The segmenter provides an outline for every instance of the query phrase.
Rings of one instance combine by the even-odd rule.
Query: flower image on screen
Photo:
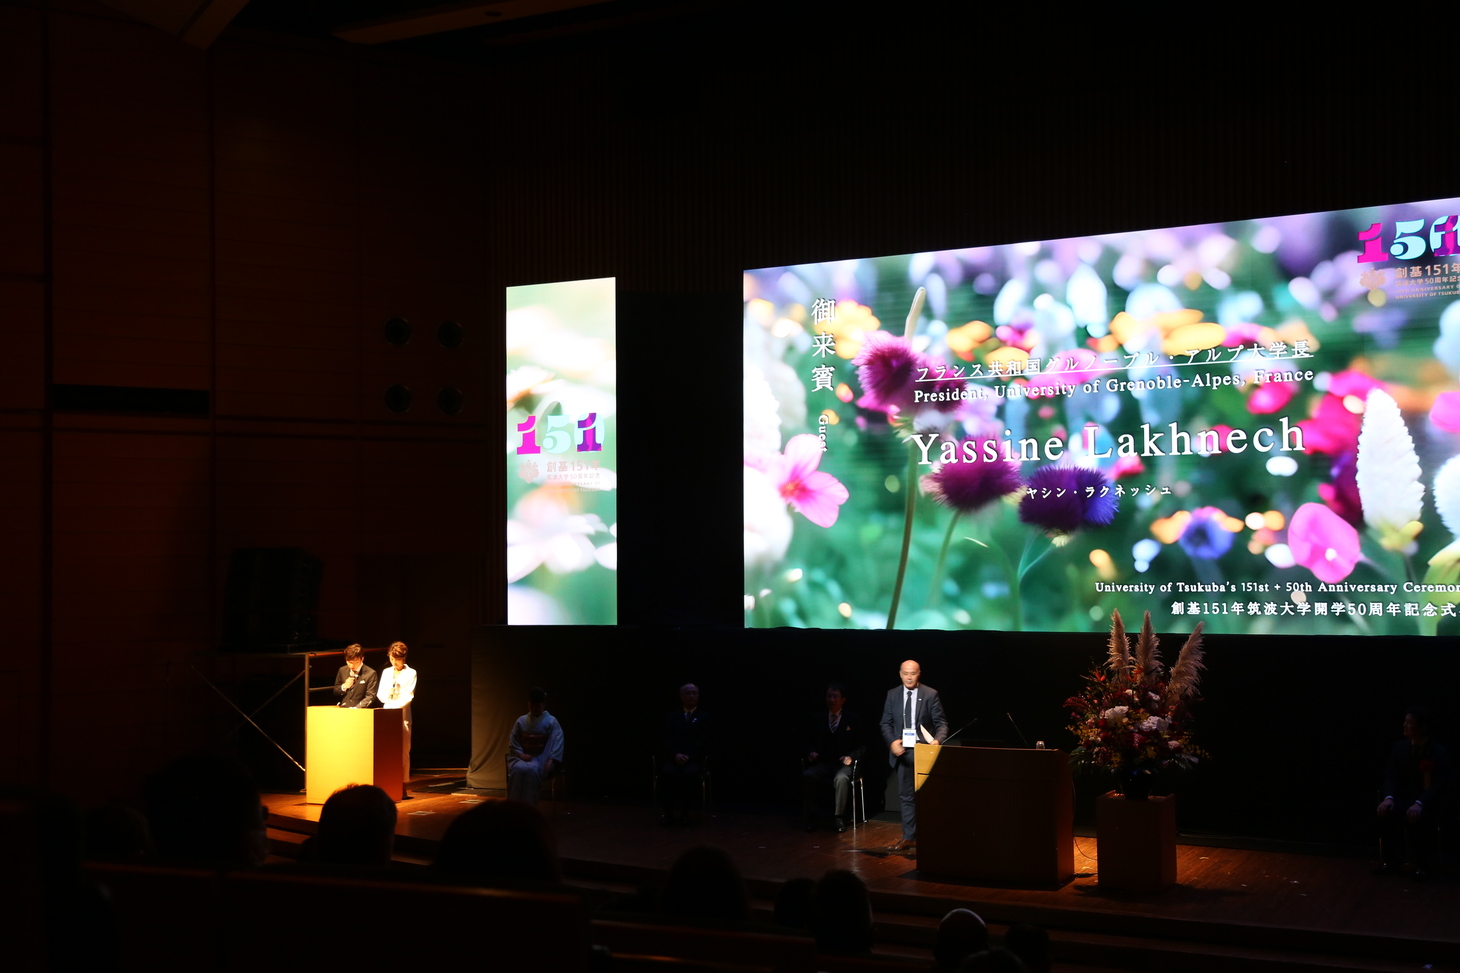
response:
[[[507,435],[507,551],[509,624],[613,624],[617,622],[616,329],[615,279],[609,278],[506,288]]]
[[[743,396],[745,625],[755,626],[1055,631],[1102,631],[1113,608],[1130,618],[1150,610],[1158,627],[1266,634],[1459,634],[1460,567],[1460,199],[755,270],[744,273]]]

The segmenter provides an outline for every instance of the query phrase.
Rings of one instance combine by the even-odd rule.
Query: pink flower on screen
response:
[[[1430,411],[1430,418],[1439,428],[1448,432],[1460,432],[1460,392],[1447,392],[1439,394],[1436,399]]]
[[[1028,389],[1047,395],[1060,394],[1062,387],[1073,385],[1078,386],[1098,378],[1101,371],[1100,355],[1086,349],[1073,349],[1052,355],[1046,368],[1038,373],[1028,376]]]
[[[1009,324],[996,328],[996,337],[1007,345],[1027,351],[1031,351],[1038,345],[1039,335],[1035,328],[1035,320],[1032,314],[1026,311],[1018,314]]]
[[[1330,376],[1327,391],[1320,401],[1313,418],[1299,423],[1304,432],[1305,453],[1317,452],[1336,457],[1356,449],[1363,420],[1364,403],[1370,390],[1384,388],[1383,383],[1357,370],[1348,369]]]
[[[746,464],[765,473],[782,498],[794,509],[819,527],[830,527],[838,520],[840,506],[849,499],[849,491],[831,474],[817,470],[822,453],[821,439],[816,435],[802,434],[794,437],[786,444],[784,452],[746,458]]]
[[[1212,425],[1212,430],[1216,435],[1215,448],[1209,452],[1199,447],[1193,447],[1204,455],[1211,455],[1226,453],[1230,434],[1234,431],[1233,427],[1223,424]],[[1203,446],[1208,442],[1205,437],[1201,437],[1200,442]]]
[[[1355,396],[1361,401],[1366,400],[1368,393],[1375,389],[1385,390],[1385,384],[1369,375],[1354,369],[1346,369],[1331,376],[1326,394],[1342,397]]]
[[[1130,476],[1141,474],[1145,471],[1145,467],[1139,455],[1121,455],[1111,469],[1111,476],[1117,480]]]
[[[1305,503],[1294,513],[1288,528],[1288,545],[1296,563],[1309,568],[1318,579],[1326,583],[1335,583],[1344,579],[1351,573],[1360,558],[1360,542],[1358,533],[1352,525],[1326,506],[1316,503]]]
[[[1259,346],[1263,344],[1263,326],[1251,323],[1238,323],[1225,326],[1225,337],[1221,346],[1229,348],[1253,346]]]
[[[1362,414],[1353,412],[1346,404],[1343,397],[1327,394],[1322,398],[1312,420],[1304,420],[1298,424],[1303,430],[1305,452],[1338,456],[1356,450],[1362,422]]]
[[[1298,387],[1296,383],[1288,382],[1267,382],[1257,386],[1248,397],[1246,402],[1248,411],[1254,414],[1271,414],[1283,409],[1294,396]]]

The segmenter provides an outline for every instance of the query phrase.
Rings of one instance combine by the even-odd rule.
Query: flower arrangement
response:
[[[1141,768],[1193,767],[1204,754],[1192,741],[1193,705],[1198,699],[1200,674],[1203,669],[1202,624],[1198,623],[1183,647],[1174,666],[1167,670],[1161,663],[1157,638],[1153,632],[1149,612],[1145,613],[1142,630],[1132,653],[1119,612],[1113,612],[1108,658],[1086,676],[1086,688],[1064,702],[1073,719],[1068,728],[1080,743],[1070,756],[1076,770],[1108,769],[1123,774]]]

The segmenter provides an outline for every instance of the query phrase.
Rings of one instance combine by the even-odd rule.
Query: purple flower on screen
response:
[[[868,335],[853,362],[858,371],[858,379],[865,392],[857,404],[865,408],[881,410],[892,413],[905,411],[911,407],[917,380],[925,363],[923,357],[913,350],[908,340],[881,332],[874,332]]]
[[[983,440],[967,438],[958,443],[958,456],[963,457],[964,443],[971,443],[974,456],[980,458],[972,462],[936,463],[932,472],[923,476],[920,481],[923,493],[943,505],[963,513],[974,512],[994,501],[1017,491],[1023,486],[1018,463],[1000,459],[992,462],[982,462]]]
[[[877,331],[868,334],[853,362],[858,371],[858,379],[865,393],[856,404],[864,408],[883,411],[890,416],[909,415],[914,411],[914,394],[919,388],[918,379],[928,374],[937,374],[937,368],[925,373],[930,366],[929,359],[912,349],[909,339]],[[925,388],[931,387],[934,383],[924,383]]]
[[[1227,515],[1217,507],[1206,506],[1192,510],[1190,519],[1178,540],[1181,547],[1194,559],[1215,560],[1227,553],[1233,545],[1234,535],[1223,525]]]
[[[1022,522],[1042,528],[1053,538],[1065,537],[1083,527],[1106,526],[1112,522],[1118,509],[1118,502],[1105,475],[1101,471],[1080,466],[1054,464],[1037,469],[1028,481],[1026,493],[1020,502],[1019,517]]]
[[[1333,478],[1333,483],[1320,483],[1317,488],[1320,496],[1331,509],[1345,520],[1356,527],[1363,524],[1363,510],[1356,477],[1357,463],[1356,450],[1342,453],[1334,462],[1330,471]]]

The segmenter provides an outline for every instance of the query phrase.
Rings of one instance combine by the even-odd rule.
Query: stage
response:
[[[1057,888],[989,888],[922,877],[916,858],[886,850],[901,834],[896,822],[874,820],[839,835],[829,830],[805,833],[790,815],[712,807],[710,818],[692,827],[661,828],[653,806],[560,801],[541,805],[557,831],[566,882],[610,895],[657,882],[685,849],[704,843],[724,848],[742,870],[761,918],[769,919],[770,904],[783,881],[840,868],[856,872],[871,888],[878,926],[879,955],[928,966],[936,918],[955,906],[969,907],[984,917],[997,938],[1010,923],[1033,922],[1049,928],[1058,970],[1228,970],[1233,968],[1299,970],[1460,970],[1460,886],[1448,872],[1429,884],[1369,874],[1374,862],[1352,857],[1178,844],[1178,884],[1161,893],[1102,891],[1098,878],[1099,847],[1095,837],[1076,837],[1074,879]],[[441,836],[457,815],[494,795],[454,786],[451,771],[411,781],[412,797],[399,805],[396,858],[428,863]],[[267,794],[270,832],[277,853],[289,858],[317,820],[321,806],[305,804],[303,794]]]

